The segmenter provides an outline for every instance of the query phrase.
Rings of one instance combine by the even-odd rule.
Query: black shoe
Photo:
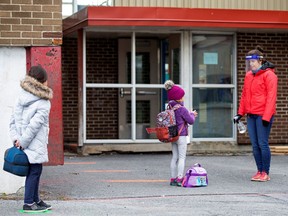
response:
[[[31,205],[25,204],[23,206],[23,212],[32,213],[40,212],[44,212],[47,211],[47,208],[42,206],[37,205],[35,202]]]
[[[45,207],[47,210],[51,210],[52,208],[52,206],[46,203],[42,200],[39,200],[41,201],[36,204],[41,207]]]

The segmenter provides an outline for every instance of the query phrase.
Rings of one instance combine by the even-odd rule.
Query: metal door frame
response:
[[[157,139],[136,139],[136,88],[145,88],[149,89],[152,88],[156,88],[163,89],[163,84],[136,84],[136,76],[135,78],[136,68],[135,62],[136,54],[136,31],[131,32],[131,74],[132,72],[131,79],[131,84],[125,84],[117,83],[113,84],[109,83],[87,83],[86,76],[86,32],[84,28],[83,33],[83,38],[82,42],[83,56],[82,55],[83,61],[82,69],[83,71],[83,95],[82,93],[83,101],[82,105],[83,107],[83,121],[80,120],[80,124],[79,128],[83,127],[83,131],[82,135],[83,139],[79,139],[79,146],[83,146],[83,144],[94,144],[105,143],[116,144],[147,143],[158,143],[161,142]],[[86,120],[87,116],[86,107],[86,89],[89,88],[131,88],[131,110],[132,116],[131,121],[132,119],[131,130],[132,138],[130,139],[87,139],[87,135]],[[172,34],[176,32],[168,32]],[[181,34],[181,32],[177,32],[175,33]],[[166,31],[162,33],[167,33]],[[81,131],[78,133],[81,134]],[[161,32],[158,33],[161,34]]]

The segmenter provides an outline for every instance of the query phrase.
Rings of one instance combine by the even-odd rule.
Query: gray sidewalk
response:
[[[112,216],[149,215],[153,216],[172,215],[269,215],[288,215],[288,186],[287,182],[288,171],[287,167],[288,161],[288,156],[272,156],[271,169],[271,182],[251,182],[250,178],[256,171],[253,155],[241,156],[188,156],[186,162],[187,168],[197,162],[201,164],[208,171],[209,186],[200,188],[189,188],[173,187],[169,185],[169,173],[170,155],[166,154],[113,154],[111,155],[87,156],[88,157],[65,156],[65,166],[48,166],[44,167],[40,188],[42,196],[46,201],[53,205],[53,211],[48,211],[49,215],[89,215]],[[1,215],[18,215],[23,203],[22,199],[18,200],[0,200]]]

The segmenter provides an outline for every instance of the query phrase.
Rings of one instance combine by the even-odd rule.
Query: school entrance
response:
[[[77,88],[77,124],[78,128],[77,145],[85,148],[86,153],[96,153],[107,151],[139,152],[160,151],[169,151],[171,146],[158,141],[154,134],[148,134],[145,129],[156,125],[156,115],[166,107],[168,101],[163,84],[165,80],[172,79],[176,84],[180,84],[185,90],[185,106],[189,109],[197,109],[199,116],[193,126],[189,128],[190,141],[198,143],[203,142],[223,142],[236,143],[236,129],[231,120],[235,112],[236,92],[236,57],[235,34],[231,32],[197,31],[173,27],[157,28],[152,26],[148,28],[139,26],[132,29],[126,26],[118,26],[114,28],[92,25],[77,30],[70,28],[64,30],[63,54],[65,67],[65,55],[68,63],[77,61],[76,65],[70,65],[69,73],[77,73],[77,87],[69,86],[69,88]]]

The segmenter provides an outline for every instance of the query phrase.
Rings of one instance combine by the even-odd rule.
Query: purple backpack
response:
[[[194,187],[207,186],[208,184],[208,178],[206,170],[198,163],[196,163],[186,171],[186,174],[183,181],[183,187]]]

